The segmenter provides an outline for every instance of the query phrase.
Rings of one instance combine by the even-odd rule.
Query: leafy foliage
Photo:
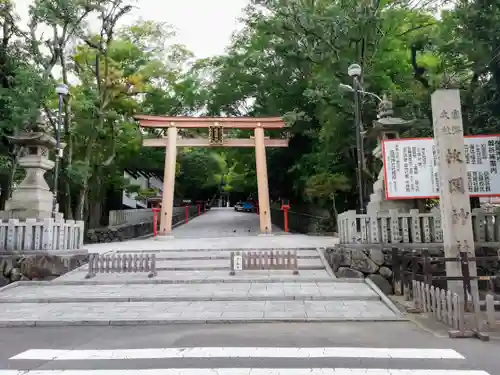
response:
[[[138,113],[161,115],[283,116],[289,126],[290,144],[288,149],[267,149],[271,198],[287,198],[296,204],[311,202],[333,214],[356,206],[356,155],[352,97],[339,90],[339,83],[350,84],[347,67],[355,62],[363,67],[362,86],[367,91],[391,96],[399,117],[421,119],[423,127],[411,129],[407,136],[428,136],[432,134],[429,99],[431,90],[441,87],[461,88],[466,129],[470,134],[500,133],[500,31],[495,27],[500,21],[500,1],[458,0],[453,8],[442,9],[440,2],[421,0],[253,0],[246,10],[243,28],[235,34],[226,54],[196,61],[189,50],[172,42],[173,31],[169,25],[146,20],[120,28],[119,22],[133,7],[125,0],[35,0],[30,10],[29,29],[22,30],[11,0],[2,0],[0,11],[2,42],[0,50],[0,167],[1,206],[9,196],[12,185],[20,177],[16,168],[18,152],[5,138],[33,122],[40,109],[44,110],[55,132],[58,99],[52,89],[58,81],[70,86],[71,95],[64,100],[62,138],[66,145],[60,179],[60,204],[67,218],[86,219],[89,226],[97,226],[113,206],[108,198],[122,189],[135,189],[142,198],[157,193],[149,189],[131,188],[123,178],[123,170],[142,170],[163,177],[164,149],[140,147],[143,137],[162,135],[157,131],[140,132],[132,116]],[[255,156],[252,149],[180,149],[178,155],[176,196],[203,200],[221,192],[243,197],[256,194]],[[380,167],[371,153],[377,140],[367,137],[365,143],[364,188],[368,193]],[[377,100],[365,94],[362,98],[362,121],[367,130],[377,117]],[[181,137],[203,136],[200,130],[183,130]],[[87,27],[90,19],[100,21],[97,31]],[[250,137],[247,131],[234,131],[229,136]],[[51,32],[42,35],[39,31],[42,25]]]

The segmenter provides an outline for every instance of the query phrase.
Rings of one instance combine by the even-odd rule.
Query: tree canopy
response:
[[[381,96],[386,93],[393,101],[397,115],[409,119],[421,119],[426,126],[409,130],[411,136],[431,135],[430,93],[437,88],[452,87],[461,89],[466,133],[472,134],[500,133],[500,31],[495,27],[500,22],[500,1],[458,0],[452,5],[424,0],[252,0],[246,9],[241,30],[235,33],[224,55],[199,60],[184,46],[173,43],[174,30],[168,25],[146,20],[122,27],[122,18],[134,9],[127,0],[35,0],[30,8],[28,25],[20,24],[13,0],[1,0],[0,91],[0,210],[8,198],[16,181],[22,177],[16,167],[20,151],[8,142],[6,136],[18,133],[34,122],[42,109],[54,131],[57,125],[58,99],[54,91],[55,84],[63,82],[69,86],[71,95],[64,99],[62,137],[66,144],[60,177],[59,203],[66,218],[83,219],[92,227],[100,225],[113,205],[109,197],[122,189],[131,188],[123,177],[123,170],[143,170],[163,177],[164,149],[141,147],[143,137],[161,135],[156,131],[140,131],[133,114],[233,116],[283,116],[288,126],[289,148],[267,150],[271,198],[287,198],[294,204],[309,203],[336,213],[356,206],[356,152],[352,97],[339,89],[339,84],[352,84],[346,70],[351,63],[361,64],[363,89]],[[252,149],[189,149],[179,149],[175,195],[193,199],[206,199],[222,191],[242,198],[256,193],[255,160]],[[371,154],[376,140],[367,138],[365,142],[365,183],[367,192],[378,175],[379,163]],[[365,94],[362,98],[362,122],[368,129],[376,118],[377,100]],[[88,27],[89,19],[100,21],[97,31]],[[182,131],[186,137],[203,134],[197,131]],[[250,133],[242,131],[230,134],[248,137]]]

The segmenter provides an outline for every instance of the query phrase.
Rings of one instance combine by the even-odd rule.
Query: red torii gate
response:
[[[167,128],[167,135],[161,138],[149,139],[144,139],[143,146],[150,147],[166,147],[166,151],[160,226],[160,235],[167,236],[171,234],[172,228],[172,218],[175,178],[177,147],[255,147],[258,188],[260,228],[261,233],[271,233],[272,231],[266,157],[266,147],[288,147],[288,139],[271,139],[265,136],[265,129],[285,129],[285,122],[279,117],[263,117],[259,118],[241,117],[174,117],[139,115],[134,117],[143,128]],[[178,138],[178,128],[209,128],[208,138]],[[254,129],[254,137],[237,139],[224,139],[224,129]]]

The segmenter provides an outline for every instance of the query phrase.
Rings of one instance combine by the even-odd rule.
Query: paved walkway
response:
[[[236,249],[309,248],[330,247],[337,243],[338,239],[334,237],[312,236],[285,233],[277,227],[273,227],[273,236],[259,235],[259,219],[257,214],[236,212],[231,208],[214,208],[206,213],[178,227],[173,230],[173,237],[160,240],[146,239],[115,243],[107,243],[86,245],[85,248],[92,252],[126,251],[179,250],[198,250],[203,251],[207,250]]]
[[[213,208],[206,213],[196,218],[184,225],[177,227],[174,231],[174,236],[178,238],[199,238],[222,237],[230,237],[252,236],[260,233],[259,222],[259,216],[254,213],[235,212],[233,208]],[[283,232],[280,228],[273,226],[273,232],[278,233]]]
[[[174,230],[174,238],[161,240],[153,239],[89,246],[89,251],[103,253],[155,253],[158,272],[154,278],[148,278],[148,272],[126,273],[99,273],[91,279],[86,279],[87,265],[75,270],[51,282],[34,282],[15,284],[0,291],[0,325],[9,326],[36,325],[78,325],[153,324],[217,322],[283,322],[400,320],[400,315],[383,302],[379,293],[361,280],[337,280],[324,259],[322,247],[334,245],[336,238],[281,234],[260,237],[256,234],[258,219],[256,214],[240,213],[230,209],[216,209]],[[237,249],[260,251],[268,249],[292,249],[297,251],[299,274],[294,276],[291,270],[265,270],[241,271],[230,277],[230,252]],[[241,233],[241,237],[229,236],[233,233]]]

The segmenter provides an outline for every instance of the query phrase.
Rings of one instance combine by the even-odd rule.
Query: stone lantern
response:
[[[373,127],[370,131],[370,136],[376,137],[378,141],[377,147],[373,150],[372,154],[384,164],[382,149],[382,141],[388,139],[400,139],[400,133],[414,124],[414,120],[405,120],[394,116],[393,107],[393,103],[384,95],[378,109],[378,120],[375,121]],[[389,210],[396,209],[402,212],[405,212],[413,208],[413,202],[404,200],[386,200],[384,181],[384,167],[382,167],[379,173],[376,181],[373,185],[373,192],[370,196],[370,200],[367,206],[367,214],[370,215],[383,212],[387,213]]]
[[[19,159],[19,166],[25,169],[26,173],[25,177],[21,183],[15,188],[10,199],[6,203],[5,210],[8,214],[9,218],[22,219],[43,219],[52,217],[53,195],[44,177],[45,172],[54,168],[54,162],[49,159],[49,152],[56,147],[56,140],[51,136],[42,131],[34,131],[32,132],[24,132],[16,136],[7,137],[12,143],[22,147],[22,153]],[[40,118],[33,129],[38,130],[43,130],[43,124]]]

